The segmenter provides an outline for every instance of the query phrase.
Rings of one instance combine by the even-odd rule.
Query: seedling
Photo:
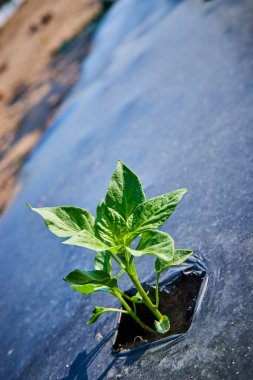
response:
[[[192,250],[180,249],[175,249],[172,237],[164,232],[157,230],[172,214],[183,195],[187,192],[187,188],[176,190],[157,197],[146,200],[139,177],[129,169],[126,165],[119,161],[116,169],[111,179],[105,199],[98,204],[95,219],[86,209],[69,206],[57,207],[33,208],[28,205],[31,209],[41,215],[50,231],[60,238],[69,238],[62,243],[87,248],[96,251],[94,270],[86,271],[76,269],[67,275],[64,280],[71,284],[71,288],[84,295],[100,291],[109,293],[118,299],[122,305],[122,308],[95,307],[87,324],[93,324],[104,312],[116,312],[128,314],[146,331],[163,334],[169,331],[170,327],[169,316],[161,314],[159,310],[159,281],[162,271],[172,266],[179,265],[183,262],[192,254]],[[145,255],[156,256],[155,266],[156,276],[156,282],[155,299],[151,299],[140,283],[135,265],[135,259]],[[137,314],[136,303],[144,303],[154,316],[154,326],[149,326],[142,321]],[[130,297],[118,287],[118,279],[125,272],[136,288],[136,294]],[[117,264],[120,270],[117,275],[112,275],[112,262]],[[136,247],[131,246],[139,236],[139,241]]]

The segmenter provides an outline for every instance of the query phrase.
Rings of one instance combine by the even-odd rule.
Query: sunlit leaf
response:
[[[176,250],[171,261],[166,261],[159,258],[157,258],[155,264],[155,268],[158,273],[160,273],[164,270],[172,266],[180,265],[182,263],[189,257],[192,255],[193,251],[191,250]]]
[[[174,248],[174,242],[171,236],[164,232],[155,230],[148,230],[150,231],[143,232],[139,243],[135,250],[128,248],[126,249],[134,256],[139,257],[145,254],[151,255],[155,255],[161,259],[168,261],[173,258]]]
[[[67,240],[63,242],[63,244],[79,246],[87,248],[98,251],[103,251],[107,250],[111,248],[102,242],[94,235],[82,232],[73,236]]]
[[[119,160],[117,167],[111,179],[106,197],[106,205],[111,208],[118,212],[125,220],[131,215],[136,207],[141,203],[145,201],[145,196],[142,187],[141,183],[137,175],[133,172],[124,164]]]
[[[97,214],[95,222],[95,227],[96,235],[103,241],[108,244],[113,246],[117,245],[122,244],[123,237],[127,232],[127,226],[125,221],[121,215],[116,211],[109,207],[108,208],[104,202],[105,201],[101,201],[97,208]]]
[[[55,207],[33,208],[27,204],[30,208],[41,216],[44,220],[46,225],[50,231],[54,234],[59,237],[69,237],[74,235],[82,231],[84,231],[90,234],[94,234],[94,217],[86,210],[82,208],[75,207],[69,206]]]
[[[130,219],[131,229],[133,231],[139,231],[139,232],[160,227],[168,219],[175,209],[182,197],[188,190],[188,188],[184,188],[150,199],[144,202],[137,206],[133,214]]]

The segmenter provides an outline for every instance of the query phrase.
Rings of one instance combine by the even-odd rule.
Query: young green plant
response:
[[[71,206],[36,208],[29,207],[43,218],[47,227],[52,233],[61,238],[69,238],[62,243],[79,246],[96,251],[94,269],[90,271],[84,271],[76,269],[67,275],[64,280],[71,284],[71,288],[80,293],[86,295],[96,292],[106,292],[114,296],[120,301],[122,308],[95,307],[87,324],[94,323],[104,312],[116,312],[129,314],[144,330],[163,334],[169,331],[170,327],[169,317],[159,312],[159,281],[162,271],[174,265],[179,265],[192,254],[192,250],[180,249],[175,249],[172,237],[164,232],[157,230],[172,214],[183,195],[187,192],[187,188],[179,189],[147,200],[138,176],[119,160],[118,165],[111,179],[105,200],[101,200],[97,207],[96,219],[85,209]],[[156,281],[155,300],[151,299],[139,280],[134,260],[145,255],[156,256],[155,266],[156,274]],[[148,326],[138,317],[136,303],[144,303],[154,316],[154,326]],[[121,290],[118,285],[118,279],[125,272],[136,288],[136,294],[130,297]],[[112,262],[116,262],[119,267],[118,275],[112,275]],[[131,244],[139,237],[139,244],[134,248]]]

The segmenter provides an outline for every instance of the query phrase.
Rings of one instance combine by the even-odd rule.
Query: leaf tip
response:
[[[32,209],[32,206],[27,202],[25,203],[28,208],[31,209]]]
[[[181,197],[185,194],[190,190],[190,187],[189,186],[181,189],[180,188],[181,196]]]
[[[184,194],[190,190],[190,187],[188,186],[186,187],[181,189],[182,194]]]
[[[123,160],[118,159],[117,162],[117,167],[123,167],[124,165],[125,164],[121,161]]]

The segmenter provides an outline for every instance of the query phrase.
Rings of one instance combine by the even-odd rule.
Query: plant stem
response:
[[[121,313],[128,314],[128,311],[122,309],[112,308],[104,308],[104,312],[117,312]]]
[[[118,290],[123,297],[127,299],[133,303],[134,303],[131,299],[131,297],[130,297],[125,293],[119,289]]]
[[[116,255],[111,252],[111,255],[113,258],[124,271],[126,267],[125,266],[117,257]]]
[[[131,269],[130,267],[126,268],[126,271],[128,275],[137,289],[143,300],[146,305],[149,309],[154,315],[157,319],[159,321],[161,320],[163,316],[162,315],[158,309],[156,305],[153,304],[145,291],[139,281],[133,259],[131,263]]]
[[[152,303],[147,294],[138,280],[137,275],[136,277],[126,271],[128,274],[133,283],[136,287],[143,300],[146,305],[158,320],[159,322],[162,318],[162,315],[155,305]]]
[[[115,276],[116,280],[117,278],[118,280],[125,271],[124,269],[120,269],[122,270]]]
[[[128,265],[126,265],[120,261],[117,256],[112,253],[111,254],[111,255],[121,268],[124,269],[135,286],[142,298],[145,304],[153,314],[159,322],[163,317],[159,310],[157,306],[153,304],[145,291],[139,281],[138,278],[133,258],[131,258],[127,264]],[[124,306],[127,305],[128,309],[125,309],[132,312],[128,313],[136,320],[136,322],[142,325],[146,326],[145,330],[146,329],[154,331],[144,324],[139,318],[132,310],[124,299],[121,295],[120,292],[117,292],[117,295],[115,294],[116,288],[113,294],[121,301],[121,302]],[[137,322],[138,318],[139,322]],[[121,299],[119,297],[120,295]]]
[[[157,272],[156,283],[155,295],[156,301],[156,306],[158,309],[159,303],[159,286],[160,272]]]
[[[119,300],[125,308],[129,315],[146,331],[153,332],[155,332],[154,330],[142,322],[140,319],[124,299],[120,293],[122,292],[114,288],[113,291],[113,293]]]

